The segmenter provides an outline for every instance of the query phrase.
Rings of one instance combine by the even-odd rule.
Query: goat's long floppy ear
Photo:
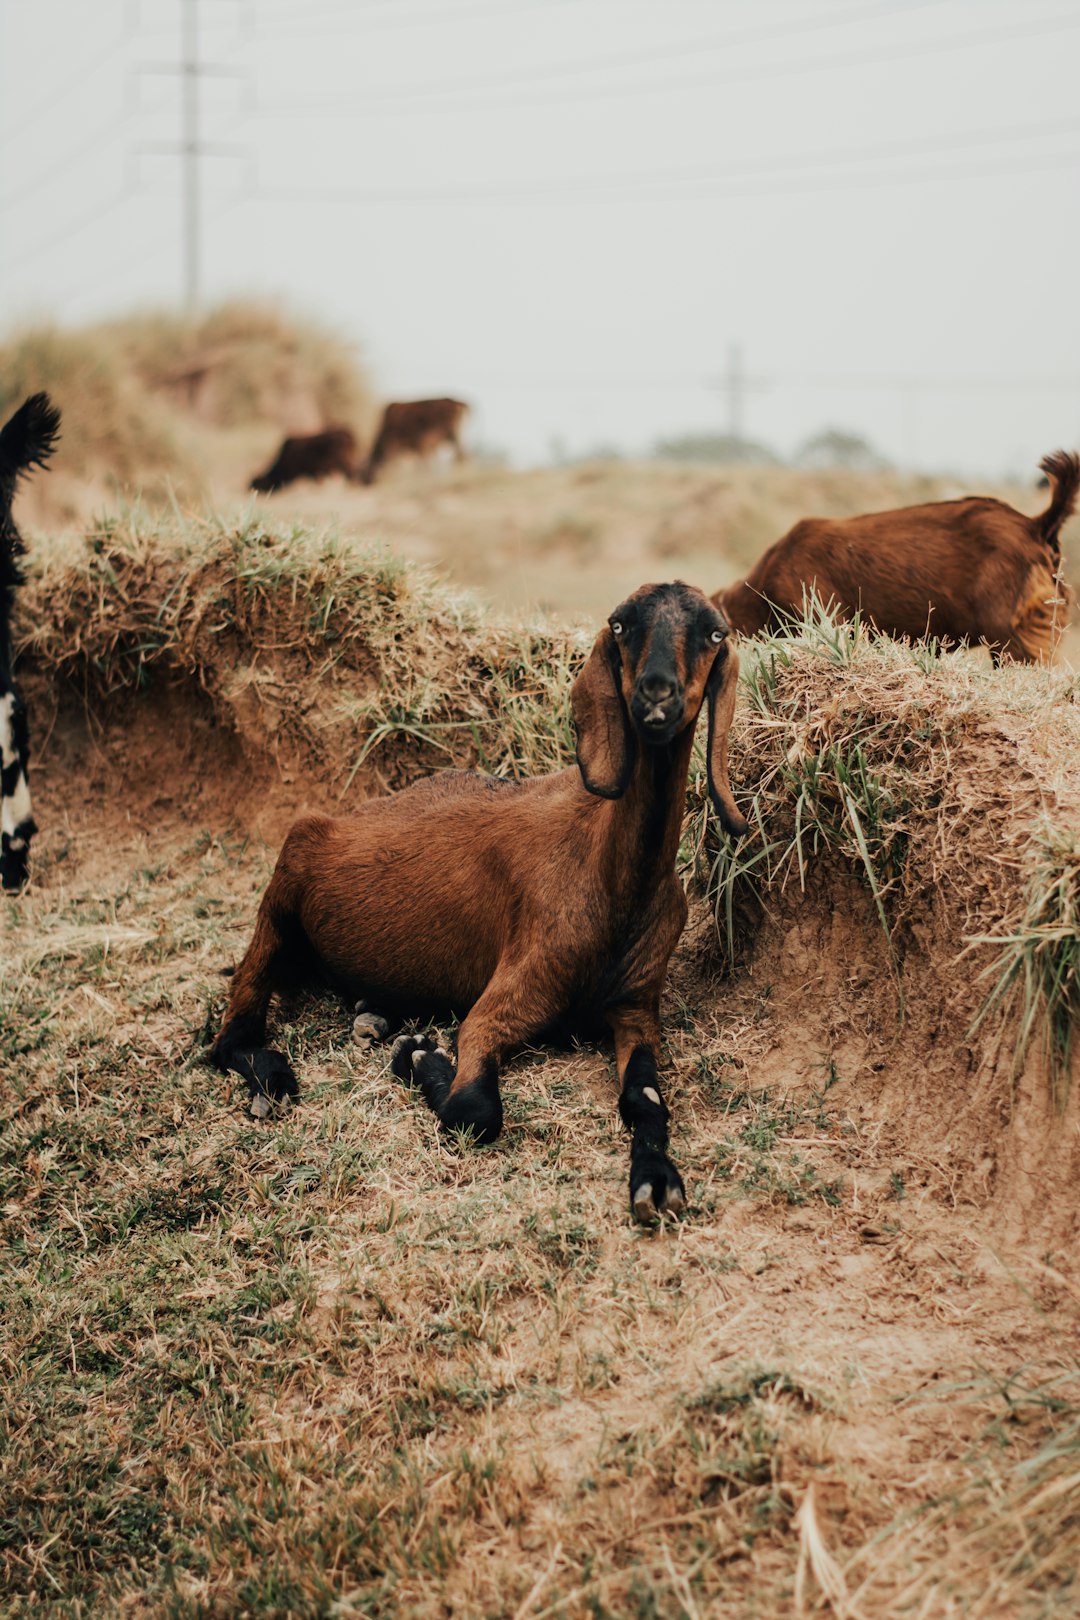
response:
[[[635,759],[636,743],[620,690],[618,649],[610,628],[606,627],[600,632],[588,659],[571,688],[571,706],[576,739],[576,757],[584,785],[590,793],[609,799],[621,797],[628,787]]]
[[[739,656],[726,641],[717,655],[707,682],[708,724],[707,765],[710,794],[715,811],[725,831],[735,837],[742,837],[749,829],[749,825],[736,809],[728,774],[728,735],[734,715],[739,667]]]

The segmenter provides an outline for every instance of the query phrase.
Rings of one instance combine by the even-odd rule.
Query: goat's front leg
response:
[[[684,1182],[667,1154],[669,1111],[662,1097],[657,1072],[657,1057],[660,1045],[659,994],[643,1003],[612,1008],[607,1015],[615,1040],[617,1070],[621,1086],[618,1108],[624,1124],[631,1133],[630,1204],[637,1219],[646,1225],[655,1222],[661,1214],[681,1215],[687,1206]]]
[[[521,964],[496,975],[463,1021],[458,1032],[456,1068],[448,1054],[434,1049],[432,1041],[401,1036],[393,1048],[392,1071],[400,1078],[416,1082],[444,1129],[465,1128],[480,1143],[492,1143],[502,1131],[503,1113],[498,1081],[499,1066],[507,1053],[545,1026],[555,1011],[536,976]]]

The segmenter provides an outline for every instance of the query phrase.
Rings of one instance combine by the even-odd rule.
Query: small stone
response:
[[[356,1017],[351,1034],[355,1043],[364,1048],[369,1047],[373,1042],[385,1039],[389,1032],[389,1025],[387,1020],[373,1013],[365,1012]]]

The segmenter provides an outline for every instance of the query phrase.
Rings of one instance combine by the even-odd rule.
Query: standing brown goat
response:
[[[767,551],[745,578],[712,597],[738,633],[751,636],[799,615],[810,592],[848,618],[857,611],[881,632],[916,639],[933,635],[945,644],[980,642],[990,647],[993,660],[1048,661],[1068,619],[1070,595],[1061,578],[1060,529],[1075,507],[1080,481],[1080,456],[1057,450],[1040,463],[1051,486],[1051,502],[1043,514],[1030,519],[994,497],[972,497],[841,519],[803,519]]]
[[[466,1127],[482,1143],[496,1139],[503,1123],[497,1071],[511,1049],[554,1028],[606,1022],[614,1034],[622,1119],[632,1134],[630,1193],[639,1220],[684,1209],[684,1184],[667,1156],[669,1114],[658,1088],[659,1002],[668,962],[686,920],[687,903],[675,870],[695,724],[703,702],[709,707],[708,776],[713,804],[725,828],[737,836],[747,829],[732,800],[727,769],[727,740],[735,703],[738,663],[724,618],[697,589],[679,583],[641,587],[612,614],[571,690],[578,765],[518,784],[465,772],[444,772],[368,805],[354,818],[305,817],[292,826],[263,899],[250,945],[235,974],[228,1013],[212,1055],[219,1066],[245,1077],[253,1100],[296,1094],[297,1080],[284,1055],[263,1046],[271,994],[311,978],[390,1012],[470,1009],[459,1027],[456,1064],[430,1041],[404,1037],[393,1048],[393,1072],[418,1084],[444,1128]]]
[[[460,438],[461,424],[470,407],[465,403],[449,397],[390,403],[385,408],[367,460],[359,475],[360,482],[373,484],[380,469],[398,455],[409,453],[422,457],[432,454],[443,442],[451,446],[459,463],[465,457]]]

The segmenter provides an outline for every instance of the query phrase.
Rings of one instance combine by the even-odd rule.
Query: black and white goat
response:
[[[16,587],[23,581],[19,560],[25,548],[11,511],[19,476],[36,466],[43,466],[55,446],[61,417],[44,392],[29,397],[0,430],[0,883],[4,890],[18,891],[27,879],[30,840],[36,829],[32,816],[28,779],[29,739],[25,705],[14,683],[11,621]]]

